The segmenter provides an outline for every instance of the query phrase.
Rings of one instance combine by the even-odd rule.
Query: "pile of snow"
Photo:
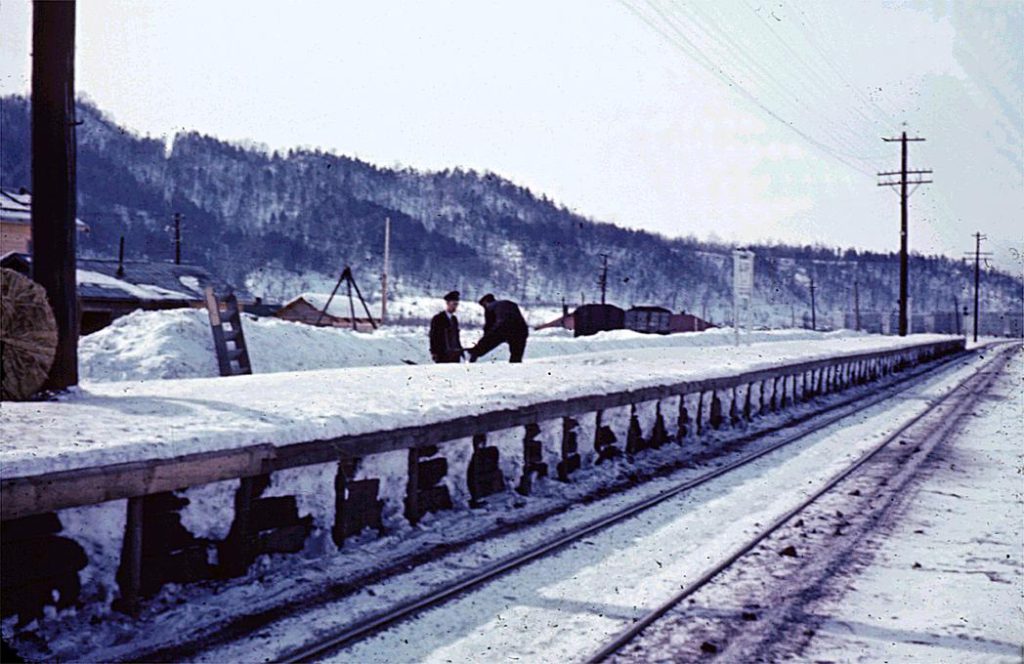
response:
[[[207,313],[193,308],[158,311],[138,311],[118,319],[109,327],[82,338],[79,344],[80,371],[83,381],[92,382],[210,377],[219,375]],[[243,328],[254,373],[430,363],[426,327],[388,326],[368,334],[341,328],[319,327],[272,318],[243,317]],[[526,359],[563,357],[583,354],[624,352],[637,349],[721,346],[734,343],[731,329],[713,329],[705,332],[669,335],[647,335],[624,329],[574,339],[571,332],[557,327],[532,333],[527,348]],[[841,332],[825,334],[802,330],[753,332],[743,337],[746,342],[786,341],[847,337],[855,333]],[[481,335],[480,324],[463,323],[462,344],[471,346]],[[502,346],[481,361],[507,362],[507,346]]]

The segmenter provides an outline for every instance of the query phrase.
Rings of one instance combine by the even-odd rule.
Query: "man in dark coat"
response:
[[[444,296],[445,308],[431,319],[429,336],[431,357],[435,363],[459,363],[462,355],[459,326],[455,313],[459,305],[460,295],[458,291],[451,291]]]
[[[485,311],[484,335],[474,347],[469,350],[469,361],[472,362],[489,352],[502,343],[507,343],[510,351],[510,363],[522,363],[528,335],[528,327],[517,304],[508,300],[497,301],[493,294],[487,294],[481,298],[479,302]]]

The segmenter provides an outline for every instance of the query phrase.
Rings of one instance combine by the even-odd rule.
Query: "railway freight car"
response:
[[[573,312],[574,324],[574,337],[593,335],[600,331],[624,329],[625,313],[621,308],[607,304],[587,304],[579,307]]]

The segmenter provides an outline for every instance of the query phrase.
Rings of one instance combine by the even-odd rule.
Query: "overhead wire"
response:
[[[746,63],[754,79],[768,79],[778,91],[778,104],[787,107],[790,113],[798,117],[803,116],[801,123],[805,127],[813,116],[823,129],[831,134],[831,142],[843,156],[864,161],[874,162],[875,156],[867,156],[872,150],[865,144],[863,135],[848,133],[848,127],[826,116],[813,112],[813,104],[823,98],[828,92],[800,80],[795,81],[802,86],[802,91],[794,91],[791,85],[780,80],[773,74],[772,69],[785,70],[785,63],[779,63],[779,67],[772,67],[766,56],[771,54],[771,48],[758,49],[758,56],[750,55],[745,48],[730,37],[727,31],[720,28],[715,20],[703,13],[696,7],[691,7],[690,23],[704,31],[704,38],[718,41],[723,58],[733,57],[738,54]],[[762,94],[771,92],[762,87]]]
[[[843,84],[858,97],[865,109],[869,108],[874,110],[880,123],[886,125],[887,129],[892,130],[899,128],[898,122],[893,119],[892,114],[881,107],[870,95],[866,94],[851,81],[828,53],[826,48],[819,42],[814,31],[806,22],[811,20],[806,12],[798,6],[797,10],[804,17],[804,21],[797,19],[796,23],[803,32],[807,42],[817,53],[823,63],[828,66]]]
[[[702,53],[700,49],[693,41],[675,22],[653,3],[648,3],[649,7],[661,20],[665,27],[627,0],[618,0],[622,5],[649,27],[664,38],[668,43],[683,53],[727,86],[735,91],[755,106],[815,147],[850,168],[870,177],[875,177],[873,173],[856,164],[833,147],[815,138],[765,104],[720,65]]]
[[[819,68],[812,65],[803,54],[799,52],[784,38],[780,34],[761,12],[750,4],[750,0],[741,0],[751,14],[755,15],[774,38],[785,50],[802,71],[806,73],[816,88],[826,95],[834,95],[833,90],[835,86],[833,81],[828,80]],[[843,109],[847,110],[852,114],[860,117],[861,121],[873,125],[878,122],[877,118],[870,117],[865,111],[862,103],[854,103],[839,106]],[[863,139],[863,133],[857,133],[858,138]],[[852,86],[848,86],[852,91]]]

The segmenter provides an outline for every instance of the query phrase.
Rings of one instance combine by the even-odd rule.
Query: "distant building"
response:
[[[343,296],[335,295],[326,312],[324,310],[330,298],[329,294],[317,293],[304,293],[283,304],[273,315],[284,320],[324,327],[339,327],[352,329],[353,325],[350,306],[347,295]],[[369,318],[355,316],[355,330],[360,331],[369,331],[374,328]],[[356,312],[362,311],[362,305],[357,299],[354,303]]]
[[[0,191],[0,255],[5,255],[12,252],[31,254],[31,195],[23,188],[17,191],[3,188]],[[76,227],[79,232],[89,232],[88,226],[80,220],[76,219]]]
[[[257,305],[257,300],[252,295],[210,275],[204,268],[195,265],[142,261],[126,261],[120,264],[117,260],[78,258],[76,276],[80,310],[80,332],[84,335],[106,327],[115,319],[136,310],[155,310],[179,308],[205,308],[204,290],[209,285],[220,298],[233,291],[243,307]],[[0,258],[0,265],[31,276],[31,255],[11,252]]]

